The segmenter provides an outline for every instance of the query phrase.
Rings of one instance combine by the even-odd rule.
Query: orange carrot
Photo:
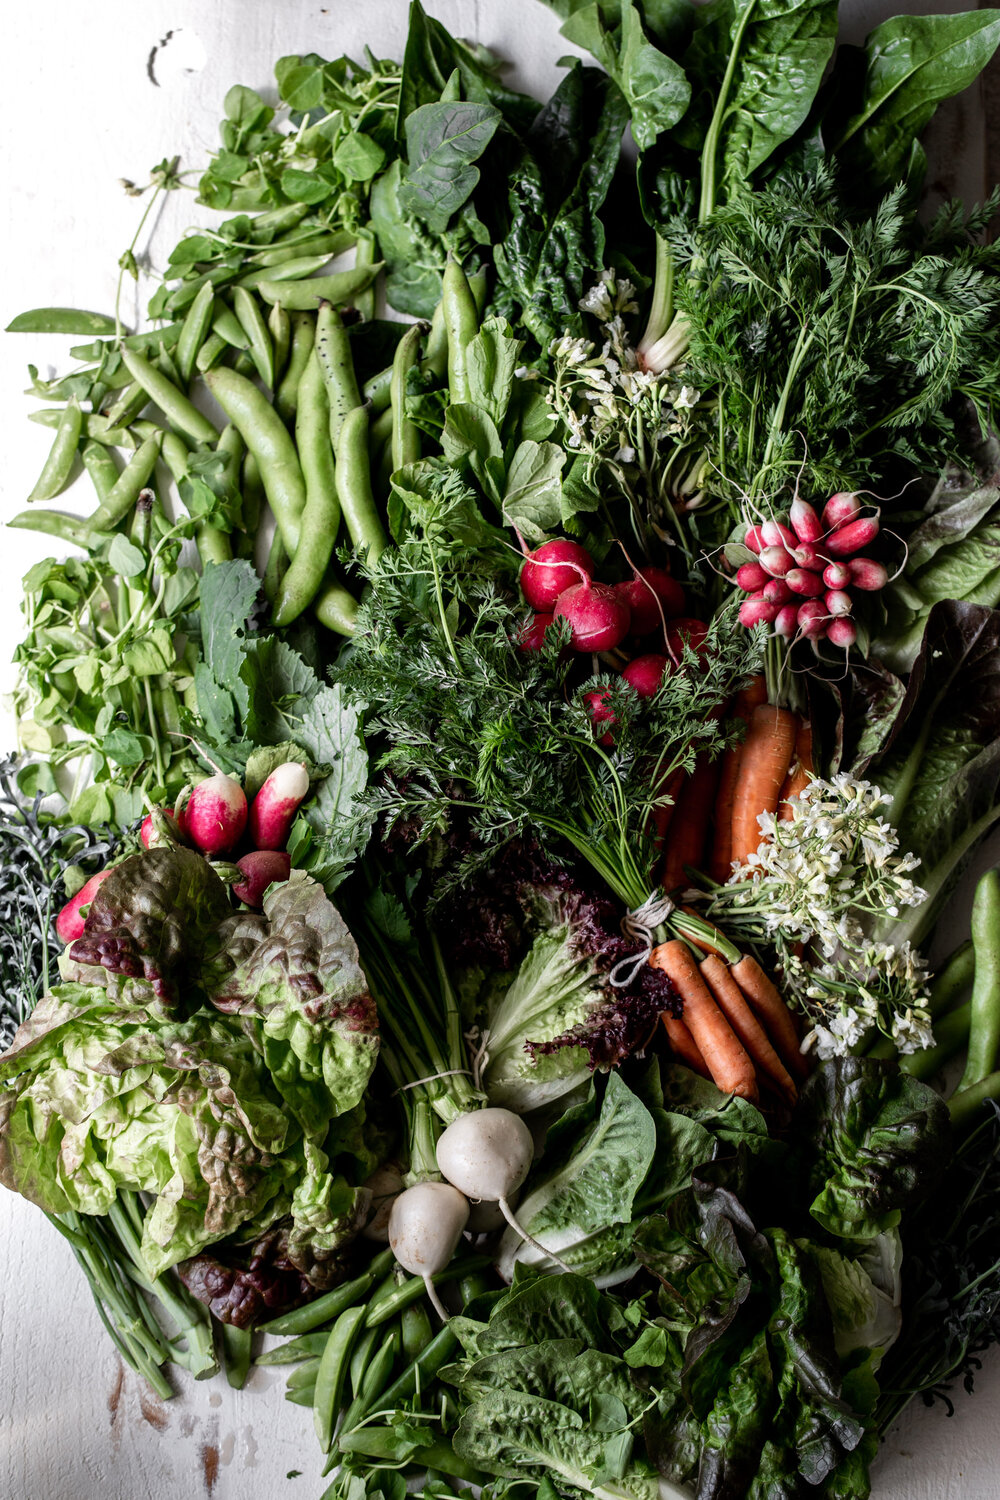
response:
[[[807,1064],[799,1048],[799,1038],[795,1020],[774,984],[751,955],[745,956],[731,968],[732,975],[753,1011],[766,1029],[776,1050],[791,1073],[800,1080],[807,1074]]]
[[[699,964],[700,971],[723,1014],[759,1069],[766,1075],[790,1104],[798,1097],[795,1083],[775,1051],[766,1033],[751,1010],[738,985],[727,967],[718,956],[710,955]]]
[[[742,742],[726,751],[720,761],[720,775],[716,798],[714,833],[708,872],[712,880],[721,884],[728,880],[731,872],[732,810],[743,747]],[[761,673],[752,679],[751,683],[733,699],[730,717],[741,719],[747,726],[755,708],[766,702],[766,680]]]
[[[685,866],[697,867],[701,865],[719,774],[718,765],[710,762],[704,757],[699,758],[692,773],[686,779],[679,791],[674,814],[670,824],[661,883],[666,891],[671,891],[687,882]]]
[[[707,1066],[686,1025],[681,1019],[664,1012],[661,1016],[672,1050],[683,1064],[708,1079],[709,1075]]]
[[[660,795],[671,800],[658,805],[653,810],[651,819],[655,846],[658,853],[662,853],[676,809],[678,795],[684,779],[684,771],[678,768],[660,781]]]
[[[757,818],[763,812],[775,813],[795,747],[798,721],[790,711],[769,705],[762,705],[754,710],[743,749],[732,813],[731,859],[743,863],[758,847],[761,839]]]
[[[810,776],[814,768],[812,753],[812,730],[809,721],[802,721],[796,737],[795,757],[780,794],[778,813],[782,820],[791,821],[793,811],[789,805],[789,798],[799,796],[809,784]]]
[[[756,1102],[758,1098],[757,1082],[752,1061],[711,995],[686,945],[673,938],[655,948],[649,959],[650,965],[665,972],[675,986],[683,1002],[683,1019],[716,1085],[722,1092],[737,1094]]]

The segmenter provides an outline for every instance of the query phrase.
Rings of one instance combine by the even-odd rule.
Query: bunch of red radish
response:
[[[279,765],[266,779],[250,804],[239,781],[220,772],[195,785],[178,813],[172,807],[159,810],[176,831],[176,837],[212,859],[230,857],[245,840],[252,846],[235,861],[242,878],[231,887],[234,895],[248,906],[259,909],[268,886],[288,879],[292,863],[285,848],[296,813],[309,788],[309,776],[304,764],[292,762]],[[66,944],[83,935],[86,910],[101,883],[112,873],[113,866],[94,875],[61,910],[55,922],[58,937]],[[147,850],[163,843],[154,812],[149,814],[140,826],[140,840]]]
[[[801,637],[818,642],[822,637],[838,648],[848,649],[857,640],[857,627],[850,617],[855,606],[851,591],[878,592],[889,580],[884,565],[862,554],[879,533],[878,515],[865,515],[857,494],[837,493],[827,501],[820,515],[812,505],[796,496],[786,522],[771,520],[748,527],[743,541],[756,558],[738,568],[735,581],[748,595],[740,607],[739,618],[743,626],[773,625],[775,634],[791,641]]]

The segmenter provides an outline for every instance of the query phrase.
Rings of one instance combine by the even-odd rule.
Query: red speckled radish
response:
[[[736,583],[743,590],[747,592],[754,592],[765,587],[771,576],[760,563],[749,563],[741,566],[736,572]]]
[[[244,879],[232,886],[233,894],[247,905],[260,910],[265,892],[271,884],[285,881],[289,878],[291,863],[287,851],[263,849],[250,852],[235,862]]]
[[[814,543],[822,537],[824,530],[821,520],[813,506],[796,496],[791,505],[789,519],[792,528],[801,543]]]
[[[183,829],[197,848],[205,854],[216,855],[232,852],[242,836],[247,824],[248,812],[246,799],[241,786],[232,777],[218,773],[194,787],[183,809]]]
[[[852,580],[851,570],[848,564],[835,562],[827,565],[824,569],[822,575],[823,582],[829,589],[842,589],[849,585]]]
[[[85,927],[85,919],[80,910],[89,905],[100,886],[113,872],[109,869],[97,873],[88,880],[76,895],[69,900],[60,911],[56,919],[55,926],[57,935],[64,944],[71,942],[83,935]]]
[[[468,1221],[469,1204],[465,1195],[449,1182],[425,1181],[408,1188],[395,1199],[389,1216],[388,1231],[389,1244],[398,1262],[406,1270],[423,1279],[428,1297],[441,1319],[447,1323],[449,1315],[439,1299],[431,1278],[449,1265]]]
[[[588,552],[576,542],[566,539],[555,539],[540,546],[528,554],[520,574],[520,586],[526,602],[535,610],[543,613],[551,611],[560,595],[575,584],[591,579],[594,571],[594,563]]]
[[[516,645],[521,651],[528,652],[538,651],[542,649],[545,643],[545,632],[549,625],[553,623],[553,615],[549,613],[535,613],[530,620],[521,628],[516,637]]]
[[[869,545],[876,537],[880,529],[878,520],[873,517],[865,517],[847,523],[837,528],[826,540],[825,545],[827,552],[835,558],[846,557]]]
[[[578,652],[592,653],[610,650],[619,645],[628,633],[631,618],[628,607],[611,587],[588,580],[574,585],[559,595],[553,611],[554,619],[566,618],[571,628],[571,645]]]
[[[872,559],[852,557],[846,564],[851,585],[863,591],[880,591],[888,582],[887,569],[880,563]]]
[[[779,606],[768,602],[760,595],[754,595],[741,602],[738,618],[741,624],[748,628],[752,628],[761,623],[770,624],[774,622],[778,614]]]
[[[662,654],[651,653],[633,659],[622,671],[622,678],[643,698],[652,698],[659,689],[665,673],[671,665],[669,658]]]
[[[837,618],[830,622],[826,628],[826,636],[829,642],[835,646],[846,649],[855,644],[857,637],[856,627],[851,619]]]
[[[822,513],[822,525],[828,531],[837,526],[850,521],[858,515],[861,509],[861,502],[856,494],[842,492],[831,496],[824,506]]]
[[[784,580],[791,591],[801,597],[815,597],[823,592],[823,584],[819,575],[810,570],[799,568],[791,570],[786,576]]]
[[[262,784],[249,810],[248,824],[250,840],[258,850],[280,850],[285,847],[296,812],[307,794],[309,786],[309,776],[304,763],[288,762],[277,767]]]

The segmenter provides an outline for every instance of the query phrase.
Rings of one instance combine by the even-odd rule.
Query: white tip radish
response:
[[[309,776],[304,763],[290,762],[279,766],[269,775],[260,788],[249,810],[249,833],[251,841],[257,850],[281,850],[285,847],[295,815],[309,788]]]
[[[836,618],[847,616],[852,612],[853,602],[849,594],[842,590],[829,590],[825,597],[825,602],[828,613]]]
[[[841,617],[833,620],[826,626],[826,636],[832,645],[845,649],[845,650],[855,644],[857,637],[857,629],[853,622],[849,619]]]
[[[465,1196],[454,1186],[447,1182],[426,1181],[418,1183],[400,1194],[393,1202],[388,1224],[389,1244],[399,1264],[412,1273],[423,1278],[429,1299],[444,1322],[448,1316],[430,1279],[433,1275],[445,1269],[450,1262],[468,1221],[469,1204]]]
[[[879,521],[874,517],[866,517],[851,521],[837,528],[826,540],[825,546],[829,554],[836,558],[846,557],[870,545],[879,532]]]
[[[852,580],[851,568],[847,563],[835,562],[827,565],[823,571],[822,576],[824,584],[831,589],[842,589],[848,586]]]
[[[785,639],[793,639],[798,629],[798,607],[792,603],[781,607],[775,617],[774,626],[775,634]]]
[[[819,574],[803,568],[795,568],[786,574],[784,581],[792,592],[803,597],[816,597],[823,592],[823,584]]]
[[[594,727],[607,726],[598,736],[598,743],[604,746],[611,746],[614,741],[611,729],[617,722],[617,717],[608,702],[608,693],[599,691],[587,691],[582,697]]]
[[[89,905],[101,884],[108,878],[112,871],[108,869],[95,874],[85,884],[61,909],[56,919],[55,926],[57,935],[64,944],[71,942],[83,935],[85,926],[85,920],[81,909]]]
[[[471,1200],[496,1202],[509,1225],[523,1238],[547,1255],[552,1254],[521,1227],[510,1208],[510,1197],[523,1183],[529,1172],[534,1152],[533,1137],[521,1117],[503,1108],[490,1107],[462,1114],[440,1135],[436,1150],[437,1164],[444,1177]],[[557,1256],[551,1255],[564,1270],[571,1270]]]
[[[805,543],[815,543],[823,534],[823,527],[820,519],[812,505],[796,496],[791,505],[789,518],[791,526],[800,542]]]
[[[591,653],[611,650],[622,642],[629,631],[631,617],[628,604],[608,586],[588,580],[572,586],[559,595],[553,608],[554,619],[565,618],[571,626],[571,645],[577,651]]]
[[[817,598],[807,600],[799,606],[797,613],[798,626],[802,633],[809,639],[817,639],[823,634],[829,619],[825,604]]]
[[[242,880],[232,886],[233,894],[248,906],[257,909],[261,908],[264,895],[271,884],[288,880],[291,866],[290,855],[284,850],[255,850],[237,860],[237,867],[243,876]]]
[[[766,544],[762,535],[762,528],[759,526],[752,526],[747,529],[744,538],[744,545],[755,554],[759,554],[762,549]]]
[[[760,565],[770,576],[777,577],[784,576],[795,567],[795,559],[790,551],[779,545],[766,545],[760,553]]]
[[[540,546],[528,554],[522,567],[519,581],[526,602],[537,612],[550,612],[559,596],[574,584],[593,578],[594,563],[589,553],[579,544],[569,539],[555,539]]]
[[[829,530],[855,518],[861,510],[861,502],[855,493],[840,492],[831,496],[824,506],[822,513],[822,524],[825,529]]]
[[[183,809],[182,820],[183,830],[200,851],[209,855],[227,854],[233,850],[245,831],[248,815],[247,802],[241,786],[232,777],[219,773],[194,786]]]
[[[761,597],[769,603],[780,606],[790,603],[793,595],[785,579],[771,579],[760,589]]]
[[[863,591],[879,591],[888,584],[888,573],[883,564],[865,557],[851,557],[847,563],[851,585]]]
[[[762,539],[765,547],[776,546],[784,548],[790,551],[797,546],[799,539],[794,532],[785,524],[774,520],[764,521],[760,529]]]

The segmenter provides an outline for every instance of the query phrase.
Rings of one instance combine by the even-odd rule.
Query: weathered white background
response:
[[[105,311],[113,307],[117,257],[132,238],[140,209],[119,187],[120,177],[142,183],[159,159],[180,152],[184,166],[198,167],[215,144],[224,91],[236,81],[267,91],[275,58],[292,52],[359,53],[366,41],[377,55],[399,56],[406,22],[404,0],[89,0],[50,0],[7,8],[5,15],[5,148],[0,185],[0,328],[22,308],[70,304]],[[69,1250],[36,1209],[0,1188],[0,1500],[170,1500],[204,1495],[216,1500],[316,1500],[323,1487],[309,1413],[284,1402],[281,1372],[255,1371],[243,1393],[232,1392],[221,1377],[201,1384],[182,1378],[175,1401],[160,1404],[120,1362],[105,1335]],[[875,1494],[882,1500],[1000,1500],[994,1438],[1000,1410],[1000,1357],[993,1350],[972,1400],[959,1393],[955,1418],[916,1406],[892,1434],[876,1466]],[[22,394],[29,359],[46,374],[63,367],[70,338],[0,335],[0,521],[20,510],[45,457],[51,433],[25,420],[33,402]],[[535,0],[429,0],[427,7],[457,34],[477,38],[516,62],[515,82],[542,97],[557,81],[556,59],[567,51],[553,16]],[[937,159],[948,186],[978,197],[987,178],[980,98],[974,90],[939,131]],[[47,549],[45,539],[11,531],[0,538],[0,693],[12,686],[8,659],[20,632],[20,577]],[[211,218],[186,192],[169,197],[143,249],[156,264],[188,224]],[[926,11],[959,8],[952,4],[874,5],[848,0],[853,41],[896,8]],[[13,745],[13,720],[0,708],[0,750]],[[126,290],[125,316],[135,325],[136,299]],[[968,880],[955,911],[968,910]],[[956,915],[953,941],[968,922]],[[93,504],[84,480],[82,507]]]

